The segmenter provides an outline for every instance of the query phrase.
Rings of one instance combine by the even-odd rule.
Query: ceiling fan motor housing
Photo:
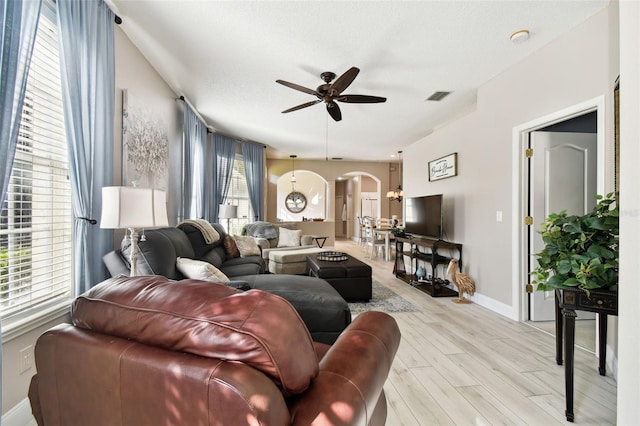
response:
[[[322,80],[326,82],[326,83],[330,83],[336,76],[336,74],[332,72],[322,72],[321,75]]]

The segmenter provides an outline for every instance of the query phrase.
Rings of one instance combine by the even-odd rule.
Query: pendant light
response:
[[[292,192],[294,191],[294,184],[296,183],[295,170],[295,158],[297,158],[297,155],[290,155],[290,157],[292,160],[292,174],[291,178]]]

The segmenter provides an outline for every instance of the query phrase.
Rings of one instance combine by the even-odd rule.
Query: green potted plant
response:
[[[600,289],[617,290],[618,277],[619,231],[619,209],[616,197],[611,193],[604,197],[597,195],[598,202],[592,211],[582,216],[567,215],[566,211],[551,214],[545,219],[540,232],[546,247],[535,255],[539,266],[532,271],[533,283],[538,291],[548,291],[556,289],[580,289],[589,294],[589,290]]]

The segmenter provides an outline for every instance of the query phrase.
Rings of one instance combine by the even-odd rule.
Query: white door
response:
[[[534,255],[543,249],[543,242],[539,233],[540,225],[549,214],[566,210],[568,214],[582,215],[592,210],[596,202],[595,196],[597,192],[597,138],[595,133],[581,133],[547,132],[530,132],[530,142],[533,149],[533,157],[530,163],[529,192],[530,214],[534,218],[529,240],[530,254],[530,271],[538,265]],[[530,321],[545,321],[554,320],[554,291],[542,292],[534,291],[530,296]],[[585,318],[584,312],[581,312],[580,318]]]
[[[346,205],[344,201],[344,197],[340,195],[335,197],[334,221],[335,229],[335,235],[341,237],[345,237],[345,229],[344,225],[346,222],[346,216],[343,222],[343,210],[346,210]]]
[[[379,217],[378,216],[378,194],[374,192],[361,192],[362,201],[361,199],[362,213],[362,217],[367,216],[375,218]]]

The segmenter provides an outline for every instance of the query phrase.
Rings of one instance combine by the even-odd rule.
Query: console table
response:
[[[607,315],[618,315],[618,303],[617,292],[609,290],[598,289],[590,291],[590,298],[584,291],[577,289],[567,289],[561,290],[555,289],[556,361],[558,365],[563,365],[563,340],[566,358],[565,369],[565,390],[566,408],[565,413],[567,421],[574,422],[573,402],[574,384],[573,370],[574,366],[574,351],[576,310],[588,311],[597,313],[599,318],[598,332],[599,336],[599,375],[606,376]]]
[[[459,295],[456,291],[444,286],[445,281],[437,276],[437,265],[447,265],[452,258],[452,252],[457,252],[457,257],[461,269],[462,265],[462,244],[439,240],[410,236],[404,237],[396,237],[396,257],[393,271],[396,277],[401,279],[410,284],[418,283],[415,287],[429,294],[433,297],[454,297]],[[413,272],[417,269],[418,261],[423,261],[431,266],[432,278],[430,281],[419,281],[415,274],[408,274],[405,267],[404,256],[410,257]],[[405,251],[405,243],[409,244],[409,251]]]

